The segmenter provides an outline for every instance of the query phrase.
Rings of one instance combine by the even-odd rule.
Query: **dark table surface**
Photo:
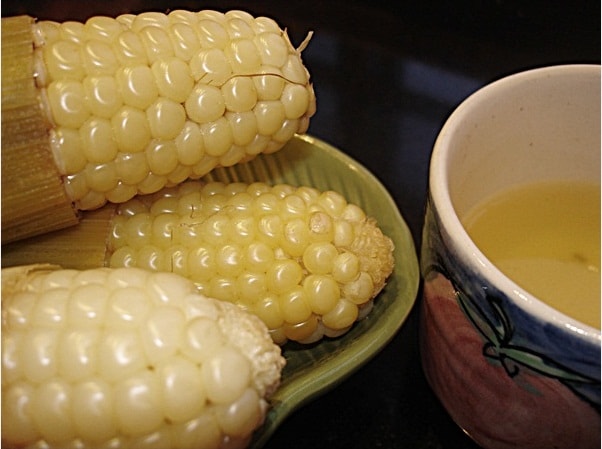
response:
[[[410,228],[418,249],[428,180],[428,164],[433,143],[445,119],[464,98],[487,83],[511,73],[542,66],[569,63],[600,63],[600,3],[596,1],[563,2],[534,0],[383,1],[223,1],[155,0],[89,1],[61,0],[52,1],[4,0],[2,4],[2,16],[28,14],[42,19],[63,20],[84,20],[91,15],[175,9],[244,9],[254,14],[271,16],[287,29],[297,46],[311,29],[315,34],[303,55],[312,76],[319,108],[311,123],[309,133],[334,145],[360,162],[375,174],[390,191]],[[294,412],[273,435],[265,449],[326,448],[470,448],[477,447],[452,422],[430,390],[421,370],[417,345],[416,307],[389,345],[358,371],[324,395]]]

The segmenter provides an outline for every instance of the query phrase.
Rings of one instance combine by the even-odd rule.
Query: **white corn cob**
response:
[[[230,166],[260,154],[277,151],[296,133],[304,133],[315,110],[315,95],[300,54],[307,42],[295,50],[285,32],[271,19],[264,17],[255,18],[243,11],[207,11],[193,12],[177,10],[168,14],[149,12],[137,15],[127,14],[115,18],[96,16],[83,23],[40,21],[33,25],[35,53],[35,78],[50,127],[50,146],[69,196],[79,210],[95,209],[108,201],[120,203],[139,193],[151,193],[189,178],[199,178],[218,166]]]
[[[139,196],[119,205],[108,205],[93,214],[103,213],[91,221],[94,226],[88,231],[88,221],[84,216],[81,225],[28,241],[17,242],[4,247],[3,262],[5,266],[43,261],[62,264],[74,268],[85,268],[105,264],[113,267],[134,266],[150,270],[174,272],[194,281],[205,295],[237,304],[260,317],[269,328],[274,341],[281,344],[289,340],[305,343],[315,342],[324,336],[335,337],[348,331],[354,322],[369,313],[373,300],[382,289],[393,268],[393,243],[364,211],[336,192],[281,184],[273,186],[263,183],[232,183],[189,181],[150,195]]]
[[[287,339],[311,344],[324,336],[337,336],[347,332],[354,322],[369,312],[373,299],[382,289],[393,268],[393,243],[358,206],[348,203],[342,195],[333,191],[322,192],[310,187],[297,187],[283,184],[272,186],[262,183],[231,183],[191,181],[155,194],[137,198],[118,206],[109,242],[109,266],[136,266],[151,270],[176,272],[195,281],[205,295],[237,304],[260,317],[266,323],[276,343],[284,343]]]
[[[247,445],[255,429],[262,424],[268,405],[267,401],[278,385],[284,360],[261,321],[235,306],[201,296],[190,281],[172,273],[155,273],[133,268],[112,269],[102,268],[82,271],[62,269],[47,265],[2,269],[2,448],[196,448],[235,448]]]

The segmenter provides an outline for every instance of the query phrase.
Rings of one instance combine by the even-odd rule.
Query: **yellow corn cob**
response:
[[[98,244],[104,248],[96,253],[95,263],[100,263],[101,255],[110,267],[132,266],[158,271],[174,272],[193,280],[205,295],[237,304],[261,318],[268,327],[275,342],[282,344],[289,340],[305,343],[315,342],[325,335],[334,337],[343,334],[359,319],[369,312],[373,299],[382,289],[393,268],[393,243],[359,207],[348,203],[343,196],[333,191],[321,192],[314,188],[278,185],[189,181],[153,194],[137,197],[117,206],[107,236],[98,236]],[[78,239],[69,228],[56,237],[44,236],[27,249],[23,244],[3,249],[3,263],[30,263],[41,248],[52,247],[53,260],[44,255],[46,261],[60,262],[75,254]],[[103,251],[108,239],[107,252]],[[72,264],[86,263],[75,260]]]
[[[85,23],[40,21],[31,25],[34,50],[32,76],[39,91],[40,108],[47,115],[50,150],[68,196],[77,210],[95,209],[108,202],[121,203],[138,194],[148,194],[191,178],[199,178],[218,166],[230,166],[262,154],[277,151],[296,133],[304,133],[315,110],[315,94],[300,56],[308,40],[295,49],[284,31],[271,19],[264,17],[255,18],[243,11],[207,11],[193,12],[176,10],[167,14],[150,12],[137,15],[127,14],[114,18],[99,16],[88,19]]]
[[[268,405],[267,400],[278,386],[284,359],[261,321],[235,306],[201,296],[190,281],[171,273],[155,273],[133,268],[112,269],[104,268],[82,271],[63,269],[48,265],[2,269],[2,448],[61,448],[203,448],[244,447],[249,441],[255,428],[262,424]]]

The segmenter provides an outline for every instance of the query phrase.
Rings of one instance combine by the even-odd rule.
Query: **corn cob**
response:
[[[37,87],[40,109],[47,121],[48,146],[69,199],[77,210],[92,210],[108,202],[121,203],[138,194],[148,194],[191,178],[199,178],[218,166],[230,166],[262,154],[277,151],[296,133],[304,133],[315,110],[315,94],[300,56],[308,40],[295,50],[287,35],[273,20],[265,17],[255,18],[243,11],[207,11],[193,12],[176,10],[167,14],[148,12],[137,15],[125,14],[115,18],[96,16],[83,23],[42,21],[29,23],[34,48],[31,77]]]
[[[153,194],[137,197],[117,206],[106,237],[100,235],[97,242],[104,247],[97,252],[92,263],[104,263],[112,267],[133,266],[155,271],[173,272],[193,280],[205,295],[236,304],[256,315],[267,325],[274,341],[282,345],[289,340],[305,343],[315,342],[324,336],[334,337],[347,332],[354,322],[369,313],[375,296],[381,291],[393,267],[393,243],[361,209],[334,191],[321,192],[314,188],[281,184],[273,186],[263,183],[189,181]],[[78,237],[69,228],[56,237],[44,236],[28,246],[21,242],[3,249],[3,263],[29,263],[35,260],[36,252],[45,247],[54,246],[52,263],[67,259]]]
[[[190,281],[171,273],[152,273],[136,268],[77,270],[62,269],[48,264],[2,269],[2,448],[134,448],[235,448],[247,445],[255,428],[262,424],[270,396],[278,386],[284,359],[261,321],[233,305],[201,296]]]

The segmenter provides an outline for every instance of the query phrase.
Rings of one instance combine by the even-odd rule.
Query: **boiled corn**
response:
[[[255,428],[261,425],[268,407],[268,399],[278,386],[284,359],[261,321],[233,305],[201,296],[190,281],[171,273],[152,273],[136,268],[77,270],[59,269],[54,266],[41,265],[6,269],[2,273],[2,447],[57,448],[233,448],[247,446]]]
[[[226,12],[174,10],[168,13],[147,12],[137,15],[125,14],[115,18],[96,16],[82,22],[31,21],[30,30],[34,49],[30,71],[37,87],[38,106],[47,122],[42,132],[48,134],[48,147],[56,167],[25,167],[32,171],[57,172],[69,202],[77,210],[95,209],[107,202],[123,203],[137,194],[148,194],[189,179],[199,178],[219,166],[229,166],[254,158],[257,154],[277,151],[297,133],[304,133],[315,110],[315,96],[308,72],[300,56],[311,35],[297,48],[293,47],[286,32],[272,19],[236,10]],[[11,77],[3,77],[3,95],[10,90]],[[43,191],[57,187],[51,178],[39,188]],[[23,131],[20,123],[15,132]]]
[[[39,54],[36,76],[37,86],[43,91],[52,128],[50,135],[52,149],[69,194],[79,209],[95,209],[106,202],[124,202],[139,193],[147,194],[190,178],[199,178],[217,166],[230,166],[264,152],[275,152],[297,133],[304,133],[315,110],[315,98],[308,73],[301,60],[301,49],[293,48],[286,34],[273,20],[263,17],[255,18],[243,11],[202,11],[195,13],[176,9],[168,14],[150,12],[137,15],[126,14],[116,18],[92,17],[84,23],[39,21],[34,27],[35,43]]]
[[[103,246],[92,263],[101,263],[100,256],[105,258],[104,263],[112,267],[133,266],[155,271],[173,272],[193,280],[205,295],[237,304],[261,318],[268,327],[275,342],[282,344],[289,340],[305,343],[315,342],[325,335],[333,337],[346,333],[356,321],[369,313],[374,298],[382,289],[393,268],[393,243],[364,211],[334,191],[319,192],[316,188],[281,185],[189,181],[150,195],[140,196],[119,205],[105,235],[98,235],[98,245]],[[4,262],[30,263],[40,248],[52,246],[53,263],[70,259],[78,239],[68,228],[55,238],[47,235],[27,249],[22,243],[15,248],[5,248],[3,255]]]

